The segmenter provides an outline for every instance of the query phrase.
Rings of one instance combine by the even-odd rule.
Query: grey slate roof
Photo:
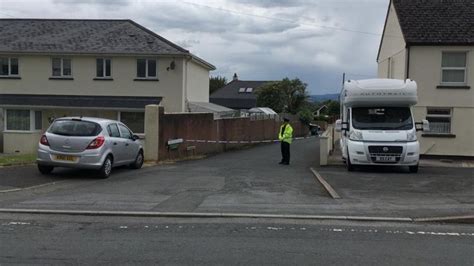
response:
[[[149,30],[131,20],[98,20],[54,19],[0,19],[0,52],[52,53],[88,53],[95,54],[99,53],[118,54],[158,54],[162,55],[175,54],[189,54],[189,51],[184,49]]]
[[[470,45],[474,44],[474,0],[392,0],[395,8],[406,43],[409,45]]]
[[[249,109],[257,106],[256,102],[257,98],[255,92],[259,87],[263,85],[273,81],[253,81],[233,80],[223,87],[211,94],[209,99],[211,103],[213,103],[234,109]],[[239,93],[239,88],[253,88],[253,93]]]
[[[33,106],[56,107],[74,107],[97,108],[114,108],[118,109],[123,108],[144,109],[146,105],[153,104],[159,104],[163,98],[159,97],[148,97],[114,96],[89,96],[67,95],[47,95],[25,94],[0,94],[0,106]]]

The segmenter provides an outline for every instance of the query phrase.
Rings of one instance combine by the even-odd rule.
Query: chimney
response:
[[[238,76],[237,73],[234,73],[233,77],[233,81],[237,81],[238,80]]]

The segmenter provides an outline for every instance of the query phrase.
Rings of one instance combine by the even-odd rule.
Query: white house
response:
[[[392,0],[389,5],[383,34],[377,58],[378,66],[378,76],[382,78],[411,79],[417,81],[419,101],[414,110],[416,122],[425,119],[430,121],[431,132],[418,134],[421,144],[421,153],[427,155],[474,156],[474,87],[474,9],[472,0],[440,1],[412,0]]]
[[[209,70],[215,70],[214,66],[184,49],[131,20],[19,19],[0,19],[0,143],[5,153],[18,152],[29,153],[34,152],[41,133],[55,117],[70,116],[88,116],[103,117],[122,120],[138,133],[144,133],[144,106],[150,104],[161,104],[167,112],[185,112],[189,102],[209,102]]]

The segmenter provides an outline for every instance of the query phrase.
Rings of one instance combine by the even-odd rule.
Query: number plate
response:
[[[75,162],[77,159],[77,157],[75,156],[60,155],[56,155],[55,158],[56,160],[65,161]]]
[[[396,158],[393,156],[376,156],[376,161],[383,162],[396,162]]]

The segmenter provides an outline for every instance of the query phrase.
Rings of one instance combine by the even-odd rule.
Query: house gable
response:
[[[383,78],[393,78],[404,79],[406,76],[406,63],[407,57],[406,44],[395,8],[392,2],[391,2],[388,9],[382,38],[380,44],[377,58],[378,66],[378,77]]]

